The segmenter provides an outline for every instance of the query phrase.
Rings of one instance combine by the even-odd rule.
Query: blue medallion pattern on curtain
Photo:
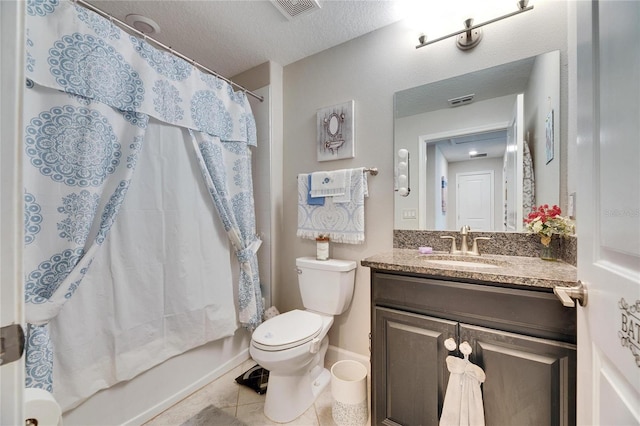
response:
[[[122,31],[117,27],[108,21],[93,13],[91,13],[86,9],[79,6],[75,6],[78,18],[84,22],[100,37],[110,39],[118,39],[121,37]]]
[[[107,19],[65,0],[27,0],[26,72],[24,161],[25,243],[24,263],[27,330],[26,386],[53,390],[53,354],[49,323],[81,286],[83,278],[117,218],[135,171],[150,116],[161,121],[189,129],[205,180],[241,265],[239,292],[240,322],[251,330],[261,322],[263,311],[256,253],[261,241],[256,236],[249,146],[256,146],[255,121],[246,95],[219,78],[205,74],[182,59],[156,49],[147,42],[128,35]]]
[[[44,16],[50,13],[53,13],[55,9],[59,4],[59,0],[27,0],[26,5],[26,13],[31,16]]]
[[[242,324],[251,331],[261,323],[263,310],[257,256],[261,242],[256,235],[256,225],[251,173],[251,153],[246,144],[236,143],[222,143],[219,138],[200,132],[190,131],[191,136],[201,170],[211,196],[232,244],[241,267],[239,281],[239,317]],[[241,178],[237,177],[241,173],[247,173]]]
[[[71,186],[99,186],[119,165],[121,153],[118,141],[108,120],[97,111],[81,107],[77,108],[69,104],[40,113],[38,117],[32,119],[26,129],[25,145],[31,164],[39,169],[42,174],[50,177],[55,181]]]
[[[82,189],[79,193],[72,193],[62,199],[63,205],[57,208],[59,213],[66,215],[66,218],[57,224],[60,237],[75,243],[80,246],[84,246],[85,242],[87,241],[92,223],[89,219],[95,217],[99,202],[99,195]]]
[[[159,113],[164,120],[169,123],[179,122],[184,116],[184,110],[179,106],[182,102],[182,99],[180,98],[178,89],[169,82],[163,80],[159,80],[154,83],[153,91],[156,95],[154,101],[155,111]]]
[[[83,97],[70,97],[56,90],[35,85],[27,91],[29,102],[25,103],[25,165],[24,170],[25,202],[25,297],[29,336],[26,361],[28,386],[52,390],[52,350],[47,323],[56,315],[78,287],[100,245],[105,240],[125,197],[129,182],[135,171],[136,160],[142,143],[145,129],[129,122],[121,111],[95,101],[87,107]]]
[[[212,91],[207,90],[196,92],[191,101],[191,113],[193,121],[203,132],[218,136],[223,140],[230,140],[233,128],[233,124],[231,116],[220,99],[217,98]]]
[[[24,218],[25,222],[24,226],[25,232],[25,245],[32,244],[35,240],[36,236],[40,231],[43,218],[41,214],[41,206],[36,201],[33,195],[25,191],[25,197]]]
[[[169,53],[157,49],[146,41],[129,35],[107,19],[65,0],[30,0],[33,9],[48,11],[44,15],[35,12],[27,17],[27,41],[25,55],[32,60],[27,64],[26,77],[34,84],[82,96],[93,102],[100,102],[127,113],[129,119],[140,124],[140,115],[147,115],[172,124],[217,136],[224,142],[240,142],[252,146],[256,145],[255,123],[246,94],[241,91],[235,92],[230,84],[220,78],[203,72],[189,63]]]
[[[26,352],[25,363],[26,374],[25,381],[25,387],[32,387],[41,388],[52,392],[53,386],[53,379],[52,375],[53,367],[53,355],[48,324],[40,325],[27,324],[26,337],[26,346],[30,349]]]
[[[185,80],[191,74],[192,68],[190,64],[170,53],[158,50],[145,41],[131,35],[129,38],[135,49],[140,55],[144,59],[148,62],[151,67],[160,74],[172,80]]]
[[[100,38],[89,35],[75,33],[64,37],[55,42],[49,53],[48,61],[51,73],[63,90],[102,102],[115,108],[127,111],[134,111],[139,108],[144,97],[143,83],[138,74],[115,49]]]

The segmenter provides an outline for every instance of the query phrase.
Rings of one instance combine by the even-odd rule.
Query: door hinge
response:
[[[0,365],[7,364],[19,360],[24,352],[25,342],[24,332],[22,328],[19,324],[11,324],[11,325],[0,327]]]

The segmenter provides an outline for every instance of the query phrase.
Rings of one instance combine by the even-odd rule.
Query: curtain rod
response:
[[[176,51],[170,47],[147,35],[121,20],[118,19],[106,12],[90,4],[83,0],[72,0],[73,2],[102,16],[133,32],[147,41],[151,41],[159,47],[190,63],[194,66],[227,82],[228,83],[262,102],[264,101],[264,97],[257,94],[236,83],[188,57]]]

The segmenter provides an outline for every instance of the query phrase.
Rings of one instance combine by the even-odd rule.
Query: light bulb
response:
[[[406,159],[408,156],[408,150],[403,148],[398,150],[398,157],[402,159]]]
[[[403,197],[408,195],[409,194],[409,190],[405,187],[402,187],[398,189],[398,191],[399,195],[403,196]]]
[[[398,176],[398,186],[401,187],[406,187],[408,182],[407,175],[402,174]]]
[[[398,173],[401,174],[406,174],[408,170],[408,165],[406,162],[402,161],[398,163]]]

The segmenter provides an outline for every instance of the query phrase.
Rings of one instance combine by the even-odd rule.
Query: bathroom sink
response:
[[[481,268],[498,268],[499,266],[494,264],[479,262],[472,262],[464,260],[460,260],[429,259],[425,260],[430,263],[452,266],[472,267],[476,268],[480,267]]]
[[[499,260],[473,256],[451,255],[424,255],[426,256],[421,256],[425,262],[432,263],[435,265],[481,268],[497,268],[505,265],[505,263]]]

